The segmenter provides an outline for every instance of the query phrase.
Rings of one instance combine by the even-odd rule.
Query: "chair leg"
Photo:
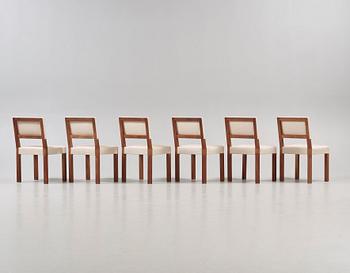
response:
[[[191,177],[192,181],[195,181],[196,179],[196,156],[197,155],[193,154],[191,156]]]
[[[147,168],[148,166],[147,175],[147,180],[148,184],[152,184],[152,155],[148,155],[147,158]]]
[[[280,182],[283,182],[284,180],[284,163],[285,159],[284,158],[284,154],[280,153]]]
[[[90,155],[85,155],[85,162],[86,176],[86,180],[89,181],[90,179]]]
[[[95,180],[96,184],[100,184],[100,155],[98,154],[96,155],[95,156]]]
[[[203,184],[207,183],[207,155],[202,155],[202,182]]]
[[[277,164],[277,158],[276,158],[277,156],[275,152],[273,155],[272,153],[272,181],[275,182],[276,182],[276,173],[277,171],[276,172],[277,166],[276,166]]]
[[[126,181],[126,173],[127,163],[127,159],[126,154],[122,154],[122,183],[125,183]]]
[[[62,181],[65,182],[67,181],[67,158],[66,153],[63,153],[61,156],[61,160],[62,176]]]
[[[72,153],[71,155],[70,153],[68,157],[69,165],[69,182],[72,183],[74,182],[74,161]]]
[[[176,153],[175,154],[175,182],[179,182],[180,180],[180,155]]]
[[[231,153],[227,153],[227,178],[228,182],[232,182],[232,155]]]
[[[242,156],[242,180],[246,180],[247,168],[247,156],[248,155],[244,154]]]
[[[295,180],[298,181],[300,176],[300,156],[301,155],[297,154],[295,156]]]
[[[113,165],[114,181],[115,183],[118,182],[118,154],[113,154]]]
[[[49,173],[48,166],[48,155],[46,154],[47,155],[43,155],[43,162],[44,178],[44,184],[48,184],[48,171]]]
[[[38,155],[33,155],[33,159],[34,171],[34,180],[38,180],[39,176],[38,171]]]
[[[141,180],[141,182],[144,178],[143,175],[144,177],[143,162],[144,157],[143,155],[139,155],[139,180]]]
[[[223,182],[224,180],[224,153],[222,153],[219,155],[220,163],[220,181]]]
[[[21,164],[21,155],[17,153],[16,156],[16,178],[17,182],[21,182],[22,180]]]
[[[307,157],[307,183],[312,183],[312,154],[308,154]]]
[[[171,182],[171,154],[166,154],[166,176],[167,182]]]
[[[325,154],[324,157],[324,180],[325,182],[329,182],[329,154]]]
[[[260,183],[260,154],[256,154],[255,157],[255,183],[258,184]]]

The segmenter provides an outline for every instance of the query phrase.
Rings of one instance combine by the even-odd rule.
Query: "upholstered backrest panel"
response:
[[[124,132],[126,135],[145,136],[147,135],[146,123],[141,121],[124,121]]]
[[[178,134],[182,135],[201,136],[200,123],[199,121],[193,121],[187,122],[179,121],[175,124],[177,124],[177,128]]]
[[[254,136],[254,122],[252,121],[230,121],[229,123],[230,129],[230,133],[236,135],[245,135]]]
[[[307,133],[307,129],[305,121],[283,121],[281,122],[282,126],[282,133],[285,135],[306,135]]]
[[[18,121],[17,125],[18,127],[18,131],[19,135],[23,135],[37,137],[41,137],[43,133],[41,130],[41,124],[39,120],[37,121]]]
[[[80,136],[93,137],[94,135],[94,129],[93,122],[91,121],[70,121],[70,126],[71,134],[74,136]]]

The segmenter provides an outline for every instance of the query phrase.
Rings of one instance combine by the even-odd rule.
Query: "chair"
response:
[[[191,155],[191,179],[194,181],[196,178],[196,155],[202,155],[202,182],[203,184],[207,182],[207,155],[219,155],[220,169],[220,181],[224,181],[224,147],[217,145],[207,145],[204,137],[202,120],[201,118],[173,117],[172,120],[174,138],[175,148],[175,181],[178,182],[180,181],[180,155],[183,154],[187,155]],[[199,139],[201,142],[201,144],[189,145],[180,145],[179,139]]]
[[[257,129],[256,118],[244,117],[226,117],[225,122],[227,145],[227,154],[228,176],[228,181],[232,183],[232,155],[237,154],[242,155],[242,179],[246,181],[247,165],[247,155],[255,155],[255,181],[257,184],[260,183],[260,155],[272,155],[272,181],[276,181],[276,147],[272,146],[261,145],[258,136]],[[254,139],[254,145],[232,145],[231,138],[242,139]]]
[[[21,159],[22,155],[33,155],[34,169],[34,180],[39,180],[38,167],[38,157],[39,155],[43,156],[43,163],[44,183],[48,184],[49,180],[48,175],[48,155],[62,154],[62,179],[65,183],[66,179],[66,148],[62,146],[48,146],[47,141],[45,134],[43,120],[42,118],[36,118],[14,117],[13,120],[14,131],[16,146],[16,164],[17,182],[22,182],[21,165]],[[21,139],[41,139],[41,145],[35,146],[21,146]]]
[[[74,165],[73,156],[78,155],[85,155],[86,180],[90,180],[90,156],[95,156],[95,180],[96,184],[100,184],[100,155],[113,155],[114,182],[118,182],[118,150],[117,146],[112,146],[100,145],[99,140],[97,134],[96,127],[95,118],[76,117],[67,117],[65,118],[68,148],[69,174],[69,182],[74,182]],[[73,139],[93,139],[94,145],[77,146],[73,145]]]
[[[143,181],[143,159],[144,155],[147,155],[147,178],[148,184],[152,184],[152,157],[156,155],[166,155],[166,178],[167,182],[171,182],[171,149],[169,146],[157,145],[153,145],[150,136],[148,122],[148,118],[128,117],[120,117],[119,120],[120,133],[122,149],[122,182],[125,183],[126,182],[127,160],[127,155],[139,155],[139,179]],[[146,139],[146,145],[127,145],[126,140],[129,139]]]
[[[313,145],[310,137],[308,121],[308,117],[278,117],[277,119],[279,136],[280,150],[280,181],[284,181],[284,160],[285,154],[295,154],[295,180],[299,180],[299,175],[300,155],[307,155],[307,182],[312,184],[312,155],[324,155],[324,181],[327,182],[329,181],[329,147],[322,145]],[[284,140],[289,138],[294,139],[306,139],[306,144],[295,144],[285,145]]]

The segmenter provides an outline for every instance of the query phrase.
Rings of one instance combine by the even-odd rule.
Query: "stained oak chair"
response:
[[[95,118],[75,117],[66,117],[65,120],[66,124],[66,128],[68,147],[69,175],[69,182],[74,182],[74,164],[73,157],[77,155],[85,155],[86,180],[90,180],[90,156],[95,156],[95,180],[96,184],[100,184],[100,155],[113,155],[114,182],[118,181],[118,146],[112,146],[100,145],[99,139],[98,139],[96,127]],[[73,145],[73,139],[89,139],[94,141],[94,145],[81,145],[77,146]]]
[[[299,180],[299,176],[300,170],[299,166],[300,164],[300,155],[307,155],[307,182],[312,184],[312,155],[324,155],[324,181],[327,182],[329,181],[329,147],[322,145],[313,145],[310,136],[308,121],[308,117],[278,117],[277,119],[279,136],[280,150],[280,181],[284,181],[284,158],[286,154],[295,154],[295,180]],[[304,144],[290,144],[286,145],[284,141],[286,139],[303,139],[307,142]]]
[[[260,159],[261,155],[272,155],[272,181],[276,181],[276,147],[274,146],[260,145],[259,137],[258,136],[256,118],[244,117],[226,117],[225,122],[227,145],[227,149],[228,181],[231,182],[232,180],[232,155],[237,154],[242,155],[242,179],[246,181],[247,169],[247,155],[255,155],[255,182],[260,184]],[[232,139],[250,139],[254,140],[254,144],[246,145],[236,145],[232,143]]]
[[[204,136],[202,120],[201,118],[173,117],[172,120],[174,138],[175,148],[175,181],[178,182],[180,181],[180,155],[183,154],[187,155],[191,155],[191,177],[193,181],[196,179],[196,155],[202,155],[202,183],[207,183],[207,155],[219,155],[220,169],[220,181],[224,181],[224,147],[219,145],[207,145],[206,140]],[[191,145],[187,144],[187,145],[180,144],[180,139],[196,139],[200,140],[200,144]]]
[[[143,161],[144,155],[147,155],[147,178],[148,184],[152,184],[152,162],[153,156],[158,155],[166,155],[166,178],[167,182],[171,182],[171,149],[169,146],[157,145],[153,145],[150,136],[149,127],[147,118],[131,117],[120,117],[119,120],[120,134],[122,149],[122,182],[126,182],[127,162],[127,155],[139,155],[139,179],[143,181]],[[127,139],[142,139],[146,140],[146,145],[127,145]]]
[[[21,159],[22,155],[33,155],[34,169],[34,180],[39,180],[38,165],[38,157],[40,154],[43,158],[43,165],[44,183],[48,185],[49,179],[48,160],[48,156],[57,154],[62,156],[62,180],[66,182],[66,148],[63,146],[48,146],[47,140],[45,134],[43,119],[41,118],[36,118],[14,117],[13,120],[14,131],[16,146],[16,160],[17,178],[17,182],[22,182]],[[41,145],[33,146],[21,145],[21,139],[41,140]]]

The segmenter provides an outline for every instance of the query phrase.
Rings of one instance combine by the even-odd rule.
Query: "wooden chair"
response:
[[[260,155],[272,155],[272,181],[276,181],[276,147],[274,146],[261,145],[258,136],[257,129],[256,118],[244,117],[226,117],[225,122],[227,145],[227,154],[228,176],[228,181],[232,183],[232,154],[242,154],[242,179],[246,181],[247,165],[247,155],[255,155],[255,182],[260,184]],[[231,138],[242,139],[254,139],[254,145],[232,145]]]
[[[150,136],[148,122],[148,118],[128,117],[120,117],[119,120],[120,133],[122,149],[122,182],[126,183],[127,157],[128,154],[133,155],[139,155],[139,179],[143,181],[143,159],[144,155],[147,155],[147,178],[148,184],[152,184],[152,157],[156,155],[166,155],[166,176],[167,182],[171,182],[171,149],[169,146],[157,145],[153,145]],[[146,139],[146,145],[127,145],[126,139]]]
[[[217,145],[207,145],[204,137],[202,119],[200,118],[191,118],[173,117],[172,120],[174,138],[175,148],[175,181],[178,182],[180,181],[180,154],[184,154],[191,155],[191,177],[193,181],[196,179],[196,155],[202,155],[202,183],[207,183],[207,156],[217,154],[219,155],[220,169],[220,181],[224,181],[224,147]],[[188,145],[180,145],[179,139],[199,139],[202,144]]]
[[[48,155],[62,154],[62,179],[65,183],[66,179],[66,148],[63,146],[48,146],[47,141],[45,134],[43,120],[42,118],[36,118],[15,117],[13,120],[14,131],[16,146],[16,160],[17,178],[17,182],[22,182],[21,165],[21,159],[22,155],[33,155],[34,169],[34,180],[39,180],[38,167],[38,157],[39,155],[43,156],[43,165],[44,183],[48,184],[49,180],[48,175]],[[41,139],[41,145],[35,146],[21,146],[21,139]]]
[[[279,136],[280,148],[280,181],[284,181],[284,158],[285,154],[295,154],[295,180],[299,180],[299,175],[300,155],[307,155],[307,182],[312,184],[312,155],[324,155],[324,181],[329,182],[329,147],[322,145],[313,145],[310,137],[308,121],[308,117],[278,117],[277,119]],[[306,139],[306,144],[293,144],[285,145],[284,139]]]
[[[112,146],[100,145],[99,140],[97,134],[96,127],[95,118],[76,117],[66,117],[65,120],[66,124],[66,128],[68,147],[69,175],[69,182],[74,182],[74,166],[73,155],[85,155],[86,175],[86,180],[90,180],[90,156],[95,156],[95,180],[96,184],[100,184],[100,155],[113,155],[114,173],[114,182],[118,182],[118,146]],[[76,146],[73,145],[73,139],[91,139],[94,141],[94,145]]]

